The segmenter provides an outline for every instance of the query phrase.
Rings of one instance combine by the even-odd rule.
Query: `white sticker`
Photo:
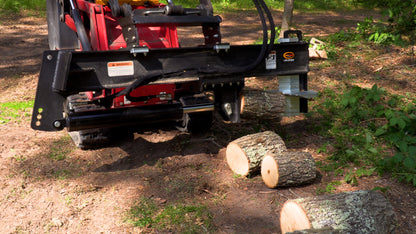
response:
[[[275,69],[277,68],[276,57],[276,51],[271,51],[267,57],[265,61],[266,65],[266,69],[269,70]]]
[[[116,62],[108,62],[107,66],[108,68],[108,76],[110,77],[125,76],[129,76],[134,75],[134,68],[133,61],[118,61]]]

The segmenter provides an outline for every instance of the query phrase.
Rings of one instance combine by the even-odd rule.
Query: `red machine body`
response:
[[[89,34],[92,50],[96,51],[117,50],[127,48],[127,44],[123,36],[122,29],[116,17],[113,16],[109,7],[83,0],[76,0],[76,4],[84,17],[89,19]],[[175,99],[176,86],[172,82],[171,84],[155,84],[142,86],[131,92],[131,96],[136,98],[143,97],[149,97],[142,101],[134,102],[127,100],[125,96],[114,98],[112,107],[117,108],[161,104],[165,104]],[[139,47],[146,47],[150,49],[155,48],[179,48],[177,29],[176,25],[172,23],[157,26],[151,25],[135,25],[139,38]],[[115,73],[124,69],[132,68],[134,64],[118,63],[107,64],[113,67]],[[72,30],[76,31],[74,20],[69,14],[65,14],[65,22]],[[101,94],[90,92],[86,93],[89,99],[92,100],[106,96],[105,89]],[[167,6],[159,3],[160,4],[148,7],[152,8],[161,8]],[[138,9],[146,9],[146,6],[133,6],[133,10]],[[124,88],[113,89],[112,94],[119,92]],[[181,91],[183,91],[183,86],[181,86]],[[189,84],[187,87],[190,88]]]

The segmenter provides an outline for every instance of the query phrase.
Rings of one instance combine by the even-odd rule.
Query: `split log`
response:
[[[261,172],[262,178],[265,184],[270,188],[274,188],[282,186],[294,186],[304,184],[313,181],[316,177],[316,166],[314,158],[309,153],[305,152],[301,152],[286,152],[278,154],[267,154],[263,159],[261,165]]]
[[[276,90],[263,90],[247,89],[243,89],[241,97],[241,117],[249,119],[252,118],[258,118],[260,117],[266,119],[277,119],[281,117],[281,114],[285,113],[286,100],[284,95],[280,92]]]
[[[380,193],[373,191],[355,191],[353,192],[335,194],[313,197],[290,200],[284,203],[280,213],[281,232],[284,233],[307,229],[321,229],[327,227],[342,231],[344,233],[394,233],[397,221],[395,214],[391,205]]]
[[[319,40],[315,38],[312,38],[310,41],[310,45],[312,45],[313,46],[309,48],[309,58],[312,59],[328,59],[327,52],[322,48],[325,44],[324,42]]]
[[[279,135],[271,131],[267,131],[265,132],[257,133],[244,136],[235,140],[228,145],[226,151],[226,159],[229,166],[233,172],[239,175],[243,176],[252,175],[260,171],[260,165],[263,158],[267,153],[274,154],[278,154],[286,151],[286,147],[284,142]]]

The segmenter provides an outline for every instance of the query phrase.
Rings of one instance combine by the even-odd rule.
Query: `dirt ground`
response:
[[[30,128],[30,117],[24,116],[18,121],[13,121],[0,125],[0,233],[131,233],[143,231],[124,221],[128,209],[141,197],[151,197],[162,202],[181,201],[207,205],[212,213],[217,233],[280,233],[279,212],[282,205],[288,199],[317,195],[318,188],[324,188],[329,181],[342,180],[321,172],[312,184],[300,187],[269,189],[264,185],[260,176],[249,178],[236,178],[228,167],[225,160],[225,148],[229,142],[244,135],[262,130],[274,130],[285,139],[288,149],[310,152],[317,161],[326,158],[326,154],[316,152],[327,139],[308,133],[305,129],[307,122],[304,117],[283,118],[280,123],[249,120],[244,120],[239,124],[227,124],[216,118],[212,129],[204,135],[193,136],[168,128],[148,130],[135,134],[134,139],[126,142],[118,142],[101,149],[83,151],[74,147],[65,131],[53,133],[35,131]],[[41,18],[13,16],[0,18],[0,102],[34,100],[42,52],[48,48],[46,20]],[[410,233],[416,231],[416,191],[414,187],[399,183],[388,177],[372,176],[359,179],[357,187],[343,182],[334,192],[372,189],[377,186],[389,188],[384,194],[393,206],[399,220],[397,233]],[[356,26],[357,22],[369,15],[360,11],[342,14],[337,13],[296,15],[294,19],[295,25],[309,36],[325,35]],[[242,13],[238,15],[223,15],[223,40],[235,44],[249,44],[259,37],[257,18],[252,14]],[[310,76],[310,90],[319,90],[335,76],[327,67],[325,72],[313,67]],[[399,83],[403,91],[414,91],[415,82]],[[393,51],[388,56],[400,57],[400,53]],[[364,76],[362,83],[371,85]],[[384,66],[374,61],[373,67]]]

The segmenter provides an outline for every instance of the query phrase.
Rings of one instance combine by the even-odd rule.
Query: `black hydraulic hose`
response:
[[[86,31],[84,26],[79,12],[75,5],[74,0],[69,0],[71,7],[72,16],[74,21],[78,37],[81,43],[83,52],[84,51],[91,51],[92,49],[91,45],[88,38]]]
[[[268,47],[268,49],[267,53],[271,53],[270,52],[272,49],[274,42],[276,34],[275,26],[274,22],[273,17],[269,9],[265,3],[264,0],[259,0],[267,16],[269,21],[270,31],[271,31],[270,40]]]
[[[260,52],[255,61],[247,66],[241,67],[234,69],[228,69],[225,71],[213,71],[216,72],[225,73],[230,75],[235,74],[241,73],[252,70],[256,67],[262,62],[266,55],[266,53],[269,53],[274,44],[275,32],[275,27],[273,19],[269,9],[263,0],[252,0],[255,6],[259,15],[262,26],[263,34],[263,40]],[[157,71],[142,77],[140,77],[134,82],[123,90],[119,92],[109,96],[105,97],[102,101],[106,102],[110,101],[114,98],[119,96],[126,95],[127,98],[131,97],[133,99],[130,95],[131,92],[138,87],[144,85],[165,75],[162,71]],[[268,30],[266,19],[264,12],[266,13],[271,29],[271,39],[269,45]],[[211,71],[201,71],[207,74],[214,73]],[[169,73],[171,74],[176,73],[180,73],[180,71]]]

